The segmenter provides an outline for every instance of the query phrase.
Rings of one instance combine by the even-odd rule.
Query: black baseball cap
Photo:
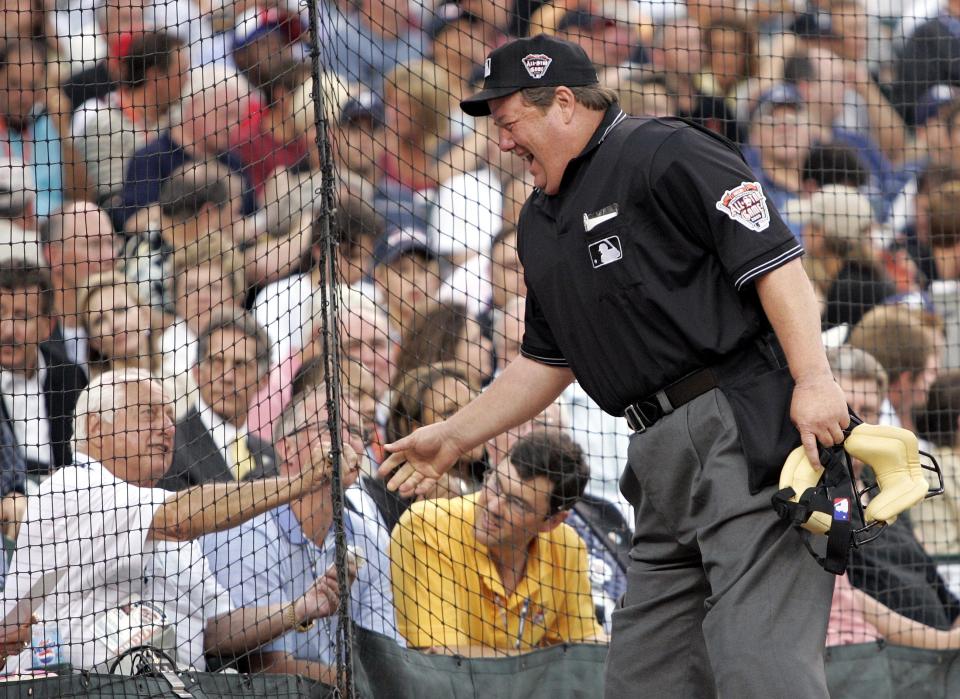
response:
[[[481,91],[460,103],[463,111],[470,116],[489,116],[488,100],[505,97],[523,89],[536,87],[565,86],[571,87],[598,84],[599,80],[594,66],[585,52],[579,45],[541,34],[534,37],[518,39],[496,49],[488,56],[484,65],[484,83]]]
[[[938,115],[943,107],[960,99],[960,87],[953,85],[940,83],[933,86],[927,90],[917,103],[914,112],[916,125],[924,126],[933,116]]]
[[[373,257],[377,265],[390,265],[401,257],[410,254],[417,254],[427,260],[437,259],[437,255],[426,232],[415,227],[397,228],[390,231],[375,247]]]
[[[368,120],[375,125],[382,124],[384,119],[384,105],[381,99],[373,92],[365,90],[356,95],[349,97],[342,106],[340,116],[340,124],[346,126],[352,125],[359,121]]]

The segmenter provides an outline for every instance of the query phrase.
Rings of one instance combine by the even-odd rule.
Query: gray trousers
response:
[[[815,699],[828,696],[822,660],[834,577],[822,570],[805,548],[798,533],[778,518],[770,503],[773,487],[751,497],[747,482],[747,464],[741,451],[734,416],[724,395],[715,389],[677,409],[646,432],[631,437],[628,465],[620,486],[636,508],[636,530],[626,593],[612,616],[612,635],[606,668],[605,696],[611,699],[661,697],[744,699],[752,697]]]

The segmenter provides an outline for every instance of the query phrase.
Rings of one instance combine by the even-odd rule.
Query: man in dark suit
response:
[[[172,491],[211,481],[247,480],[278,475],[277,463],[272,445],[247,433],[245,423],[250,401],[265,381],[269,366],[270,346],[266,333],[249,314],[231,308],[214,315],[197,339],[197,363],[193,370],[199,390],[199,399],[177,424],[172,468],[158,485]]]
[[[58,468],[72,463],[71,440],[73,431],[72,416],[79,393],[87,383],[83,370],[68,359],[62,340],[52,339],[51,335],[56,325],[55,296],[49,272],[35,260],[10,257],[0,260],[0,405],[0,496],[25,491],[28,478],[39,480]]]

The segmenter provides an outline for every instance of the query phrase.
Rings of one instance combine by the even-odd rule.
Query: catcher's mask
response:
[[[781,517],[812,534],[827,536],[826,554],[822,557],[812,548],[809,536],[804,536],[808,550],[827,571],[839,575],[845,573],[850,550],[876,539],[900,514],[920,501],[943,493],[943,476],[939,465],[932,455],[920,451],[916,435],[903,428],[867,424],[851,413],[851,425],[844,431],[845,439],[841,445],[818,449],[822,470],[814,470],[801,446],[788,456],[781,473],[778,492],[772,498],[774,508]],[[876,484],[858,490],[851,456],[870,466],[876,477]],[[936,474],[938,484],[930,488],[923,471]],[[929,460],[929,464],[921,463],[921,455]]]

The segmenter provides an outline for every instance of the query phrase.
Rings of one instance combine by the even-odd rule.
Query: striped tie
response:
[[[247,446],[246,436],[238,432],[236,437],[230,445],[230,454],[232,461],[231,471],[237,481],[241,481],[254,469],[255,465],[254,460]]]

